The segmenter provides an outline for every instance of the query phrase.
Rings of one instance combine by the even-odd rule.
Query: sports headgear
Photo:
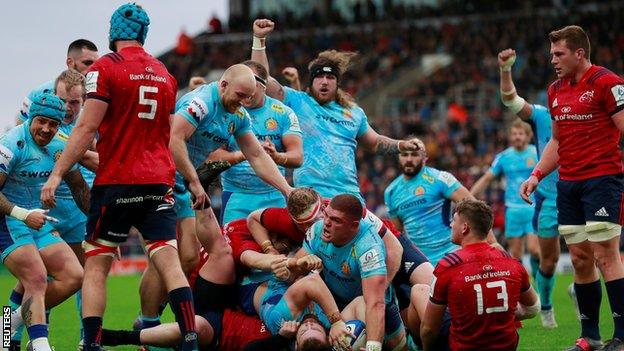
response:
[[[64,119],[66,112],[65,105],[61,99],[55,95],[50,93],[44,92],[43,93],[36,95],[33,99],[30,106],[29,113],[29,118],[33,118],[37,116],[43,117],[55,120],[60,122]]]
[[[336,79],[340,79],[340,71],[338,67],[334,65],[331,65],[325,64],[323,65],[315,65],[310,68],[310,82],[311,82],[318,76],[322,74],[330,74],[336,77]]]
[[[136,40],[142,44],[144,44],[150,22],[148,15],[143,8],[135,3],[129,3],[121,6],[114,12],[111,18],[110,23],[109,42],[111,50],[115,51],[114,42],[120,40]]]

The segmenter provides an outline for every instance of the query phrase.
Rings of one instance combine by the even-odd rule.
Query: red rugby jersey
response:
[[[237,351],[242,350],[248,343],[271,336],[271,334],[267,329],[258,316],[250,316],[242,312],[225,309],[222,319],[222,331],[219,343],[219,350],[226,351]]]
[[[439,261],[435,269],[430,300],[436,304],[447,305],[452,318],[449,340],[450,350],[515,350],[519,339],[515,325],[515,311],[521,293],[530,289],[529,277],[524,267],[507,253],[492,247],[486,243],[476,243],[448,254]]]
[[[548,91],[548,103],[551,117],[558,127],[559,133],[559,177],[564,180],[582,180],[605,175],[617,174],[622,172],[621,152],[619,146],[620,134],[611,117],[624,108],[624,80],[612,72],[603,67],[592,65],[589,69],[577,83],[573,83],[570,78],[559,79],[550,85]]]
[[[168,147],[170,134],[170,115],[174,112],[177,89],[177,82],[162,63],[144,51],[142,47],[126,47],[115,53],[109,53],[95,62],[87,75],[87,98],[96,98],[109,104],[104,118],[98,129],[97,150],[99,154],[99,165],[96,172],[95,185],[121,184],[165,184],[173,186],[174,182],[175,167]]]

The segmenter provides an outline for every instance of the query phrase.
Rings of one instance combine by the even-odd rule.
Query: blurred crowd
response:
[[[319,24],[296,30],[303,22],[291,23],[277,20],[277,30],[266,43],[273,76],[281,80],[280,73],[283,68],[293,66],[299,69],[303,86],[307,84],[307,63],[320,51],[331,49],[360,52],[359,58],[341,82],[341,87],[357,97],[373,94],[381,86],[397,77],[401,69],[419,64],[422,54],[443,53],[453,56],[453,63],[403,91],[394,99],[416,108],[399,110],[398,116],[374,115],[374,111],[368,111],[370,124],[379,132],[399,139],[415,134],[426,142],[429,157],[428,164],[452,172],[468,189],[490,165],[495,155],[507,146],[507,125],[512,116],[498,101],[498,70],[496,55],[500,50],[510,47],[517,51],[518,57],[513,71],[518,93],[534,102],[544,103],[546,87],[555,77],[550,65],[548,32],[568,24],[579,24],[588,32],[592,45],[592,62],[606,67],[620,75],[624,70],[624,31],[619,30],[622,23],[624,5],[618,2],[566,7],[553,5],[551,1],[500,2],[498,11],[509,10],[506,15],[487,16],[494,7],[483,5],[481,1],[461,2],[470,9],[455,6],[451,12],[433,11],[424,15],[434,16],[432,21],[423,21],[423,13],[419,13],[420,20],[411,20],[410,10],[389,9],[400,21],[380,20],[377,16],[365,25],[346,25],[337,30],[332,26],[319,30]],[[193,49],[183,55],[172,50],[161,58],[183,87],[192,75],[205,75],[211,70],[225,67],[249,58],[251,36],[225,35],[223,40],[206,40],[207,34],[202,34],[189,46]],[[383,190],[399,173],[396,158],[368,155],[359,150],[357,159],[361,186],[368,207],[379,214],[384,215]],[[478,114],[473,106],[454,100],[453,87],[466,84],[477,86],[483,84],[493,87],[488,97],[491,107]],[[497,183],[485,195],[497,212],[497,226],[503,225],[503,183]],[[435,16],[456,15],[464,13],[484,13],[460,20]],[[250,32],[251,22],[237,29]],[[338,18],[333,24],[344,23]],[[445,101],[441,109],[438,101]]]

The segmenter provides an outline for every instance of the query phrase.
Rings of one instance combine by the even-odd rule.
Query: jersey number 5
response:
[[[485,313],[493,313],[504,312],[508,311],[508,295],[505,281],[499,279],[499,281],[486,282],[486,288],[491,289],[500,289],[496,296],[498,301],[502,301],[502,305],[498,304],[497,306],[487,307],[485,309]],[[476,292],[477,308],[477,314],[482,315],[484,311],[483,291],[481,284],[474,284],[473,287]]]
[[[146,98],[146,93],[158,93],[158,87],[150,86],[145,86],[141,85],[139,88],[139,105],[146,105],[150,106],[150,112],[139,112],[138,117],[142,119],[147,119],[151,120],[154,119],[156,112],[158,103],[157,100],[153,99]]]

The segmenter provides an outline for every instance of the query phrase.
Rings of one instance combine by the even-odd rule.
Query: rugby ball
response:
[[[356,338],[349,337],[349,342],[352,351],[358,351],[362,348],[366,348],[366,334],[365,323],[359,320],[350,320],[345,323],[347,328]]]

